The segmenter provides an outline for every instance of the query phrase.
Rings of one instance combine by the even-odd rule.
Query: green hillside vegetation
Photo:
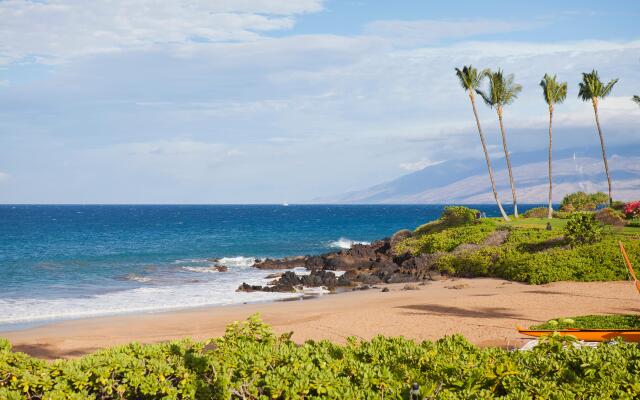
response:
[[[414,236],[396,244],[396,253],[409,252],[415,255],[430,253],[438,254],[436,265],[439,270],[455,276],[471,277],[486,276],[537,284],[559,281],[606,281],[628,279],[628,273],[619,252],[618,242],[623,241],[633,263],[640,265],[640,231],[637,227],[601,226],[594,213],[575,212],[567,215],[568,219],[522,218],[505,221],[497,218],[491,219],[467,220],[454,224],[439,220],[420,227],[414,232]],[[482,245],[496,230],[506,231],[506,239],[503,243]],[[476,244],[469,249],[457,249],[461,244]],[[551,230],[546,229],[548,222],[551,226]],[[475,209],[468,213],[475,215]],[[583,231],[590,228],[590,232]]]
[[[76,360],[42,361],[11,350],[7,342],[0,341],[0,399],[293,399],[312,398],[335,399],[408,399],[413,381],[419,385],[419,398],[435,399],[506,398],[512,399],[543,398],[567,399],[582,398],[606,399],[617,398],[637,398],[640,394],[640,347],[630,344],[585,348],[569,345],[573,339],[556,337],[545,339],[531,351],[524,352],[475,347],[460,336],[446,337],[435,342],[417,342],[400,337],[377,337],[368,342],[350,338],[345,346],[325,341],[309,341],[301,345],[292,342],[289,335],[277,336],[255,316],[248,321],[229,326],[224,337],[200,342],[186,340],[150,345],[131,344],[97,352]]]

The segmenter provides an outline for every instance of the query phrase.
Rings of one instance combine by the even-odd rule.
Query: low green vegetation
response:
[[[636,315],[586,315],[588,316],[567,317],[550,320],[542,324],[532,326],[531,329],[536,329],[551,330],[571,328],[596,329],[640,329],[640,316]]]
[[[591,193],[590,194],[579,191],[565,196],[561,203],[561,210],[566,212],[583,211],[594,211],[599,206],[608,204],[609,199],[607,194],[601,192]]]
[[[524,218],[546,218],[548,213],[548,209],[544,207],[535,207],[537,208],[532,208],[526,211],[523,215]]]
[[[640,265],[640,229],[632,227],[603,226],[597,219],[595,213],[573,212],[566,219],[522,218],[506,222],[496,219],[483,219],[468,221],[459,225],[446,224],[441,220],[424,225],[414,232],[414,236],[396,245],[395,252],[409,252],[415,255],[437,253],[435,267],[441,271],[452,275],[469,277],[486,276],[537,284],[559,281],[604,281],[628,279],[628,273],[619,252],[618,241],[624,243],[634,264]],[[504,241],[484,243],[492,233],[505,230]],[[466,248],[458,247],[464,244],[476,244]],[[551,230],[547,230],[547,224],[551,225]]]
[[[572,245],[587,244],[591,244],[596,243],[602,239],[603,235],[603,228],[599,221],[597,221],[594,213],[578,212],[571,215],[563,230],[564,236]]]
[[[405,240],[398,245],[396,249],[400,253],[408,251],[415,255],[424,253],[447,252],[451,251],[462,244],[477,244],[483,241],[497,228],[497,224],[494,220],[479,220],[471,224],[459,226],[453,226],[433,233],[420,235]]]
[[[79,359],[48,362],[32,358],[22,353],[14,353],[5,341],[0,346],[0,398],[9,400],[22,399],[295,399],[313,398],[334,399],[407,399],[413,381],[419,385],[419,399],[486,399],[491,398],[514,399],[546,398],[559,399],[589,398],[593,399],[636,398],[640,395],[640,347],[630,344],[584,348],[570,345],[572,338],[551,337],[543,340],[533,350],[525,352],[475,347],[459,335],[446,337],[435,342],[417,342],[400,337],[376,337],[369,342],[350,338],[345,346],[325,341],[309,341],[301,345],[292,342],[289,335],[276,335],[255,316],[248,321],[230,326],[223,337],[202,342],[185,340],[152,345],[131,344],[97,352]]]

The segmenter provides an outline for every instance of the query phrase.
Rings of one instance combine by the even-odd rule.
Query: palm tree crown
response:
[[[510,104],[516,99],[518,94],[522,90],[522,86],[514,83],[514,75],[512,74],[505,76],[501,69],[495,72],[487,70],[483,71],[483,75],[487,77],[489,81],[489,87],[487,92],[477,89],[476,91],[490,107],[496,107]]]
[[[552,77],[546,73],[539,85],[543,88],[543,95],[545,100],[549,106],[562,103],[566,99],[567,93],[567,82],[559,83],[556,79],[556,74]]]
[[[640,104],[640,96],[636,95],[635,94],[632,98],[632,100],[638,104],[639,106]]]
[[[455,67],[456,75],[459,80],[460,85],[466,90],[470,90],[475,91],[480,87],[481,82],[488,70],[479,71],[471,65],[465,66],[461,69]]]
[[[618,81],[618,79],[613,79],[606,84],[603,84],[598,75],[598,71],[592,70],[592,73],[582,73],[583,77],[582,82],[579,83],[579,92],[578,96],[584,101],[588,101],[597,98],[604,98],[610,94],[614,86]]]

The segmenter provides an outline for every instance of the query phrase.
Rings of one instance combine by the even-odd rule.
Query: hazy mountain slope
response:
[[[316,202],[339,203],[481,203],[494,202],[484,160],[473,160],[463,161],[457,160],[434,165],[404,176],[392,181],[376,185],[366,189],[316,200]],[[588,191],[607,191],[606,181],[599,149],[585,149],[578,151],[565,150],[554,153],[554,201],[560,201],[565,194],[579,190]],[[548,194],[547,161],[545,152],[513,154],[514,177],[518,188],[519,203],[542,203],[546,201]],[[611,149],[609,160],[613,180],[614,198],[624,200],[640,198],[640,146],[631,146],[627,148]],[[506,169],[502,168],[502,163],[500,159],[496,164],[496,180],[502,201],[509,204],[511,197]]]

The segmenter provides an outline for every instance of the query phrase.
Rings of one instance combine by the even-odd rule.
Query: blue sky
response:
[[[596,67],[603,78],[620,78],[612,96],[601,103],[601,120],[610,146],[640,143],[640,109],[628,100],[631,95],[640,93],[640,1],[477,2],[289,0],[149,1],[37,1],[0,0],[0,171],[0,203],[218,203],[295,202],[370,186],[445,159],[467,159],[474,163],[482,156],[468,102],[455,80],[453,68],[468,63],[512,72],[525,89],[517,101],[506,110],[505,121],[513,154],[546,147],[546,109],[537,83],[546,71],[570,82],[567,103],[556,107],[556,144],[559,148],[598,146],[590,105],[576,100],[579,73]],[[480,113],[498,168],[501,162],[496,120],[493,111],[481,105]]]

